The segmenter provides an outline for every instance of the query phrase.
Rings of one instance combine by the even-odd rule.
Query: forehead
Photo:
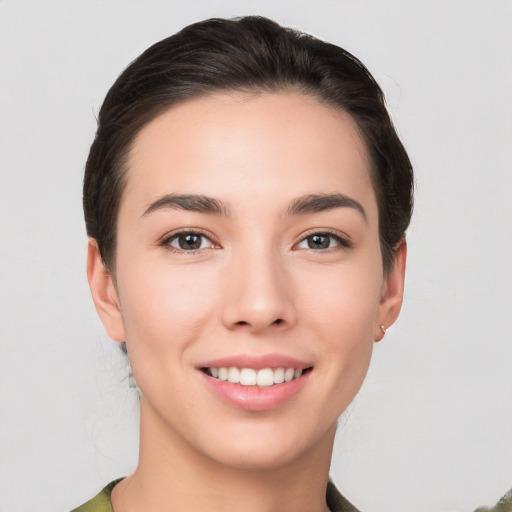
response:
[[[121,202],[137,201],[140,208],[164,193],[203,193],[236,203],[255,196],[268,201],[283,201],[307,193],[324,193],[343,192],[363,201],[361,196],[369,193],[373,197],[367,153],[355,121],[347,113],[320,103],[313,97],[297,94],[220,94],[191,100],[171,108],[146,125],[137,136],[128,159],[126,188]]]

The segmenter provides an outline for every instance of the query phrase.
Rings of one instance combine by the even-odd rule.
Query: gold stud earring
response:
[[[380,325],[380,328],[383,334],[384,337],[386,333],[386,330],[384,326],[382,325]]]

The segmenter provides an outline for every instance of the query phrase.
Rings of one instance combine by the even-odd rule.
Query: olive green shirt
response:
[[[111,493],[116,484],[123,479],[119,479],[110,483],[95,497],[81,506],[70,512],[113,512],[111,501]],[[329,481],[327,486],[326,495],[326,502],[331,512],[360,512],[355,507],[340,494],[332,482]],[[496,505],[494,508],[481,507],[473,512],[512,512],[512,488]]]
[[[110,483],[97,495],[92,499],[71,512],[113,512],[111,500],[111,493],[115,485],[122,479],[118,479]],[[331,512],[358,512],[358,510],[340,494],[332,482],[329,481],[326,492],[326,502]]]

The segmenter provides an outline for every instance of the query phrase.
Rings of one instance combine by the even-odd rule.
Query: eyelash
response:
[[[185,253],[193,255],[206,248],[200,248],[192,250],[188,250],[174,247],[170,243],[182,236],[191,235],[195,235],[207,240],[212,244],[209,248],[216,248],[221,247],[213,240],[211,235],[198,229],[189,229],[178,231],[166,236],[158,244],[174,253],[182,254]],[[298,242],[294,244],[294,248],[314,236],[326,236],[336,241],[338,245],[333,247],[328,247],[324,249],[304,248],[304,249],[315,252],[333,252],[338,246],[345,249],[350,249],[354,246],[349,240],[338,233],[328,229],[316,230],[305,234]]]
[[[351,249],[353,246],[352,242],[347,238],[341,235],[339,232],[327,229],[321,230],[315,230],[305,234],[294,246],[295,247],[301,243],[305,242],[310,238],[314,236],[326,236],[336,241],[340,248],[345,249]],[[323,249],[319,249],[309,248],[305,249],[315,252],[333,252],[338,246],[334,246]]]
[[[182,236],[191,235],[195,235],[207,240],[211,243],[211,247],[219,245],[212,239],[212,235],[202,231],[198,229],[188,229],[186,230],[181,230],[164,237],[159,243],[159,245],[174,253],[183,254],[183,253],[192,254],[196,254],[200,251],[205,249],[200,248],[192,250],[187,250],[179,248],[173,247],[170,243]]]

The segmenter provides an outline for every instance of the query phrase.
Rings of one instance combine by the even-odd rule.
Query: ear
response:
[[[90,238],[88,244],[87,267],[87,274],[89,285],[94,303],[98,314],[109,337],[115,341],[120,342],[125,342],[125,333],[122,318],[120,304],[112,276],[103,263],[97,242],[94,238]]]
[[[397,319],[400,312],[403,300],[407,247],[405,239],[402,239],[399,243],[394,256],[394,261],[392,269],[385,277],[382,288],[381,300],[379,305],[378,318],[378,323],[375,328],[374,339],[378,342],[384,337],[386,329],[390,327]]]

